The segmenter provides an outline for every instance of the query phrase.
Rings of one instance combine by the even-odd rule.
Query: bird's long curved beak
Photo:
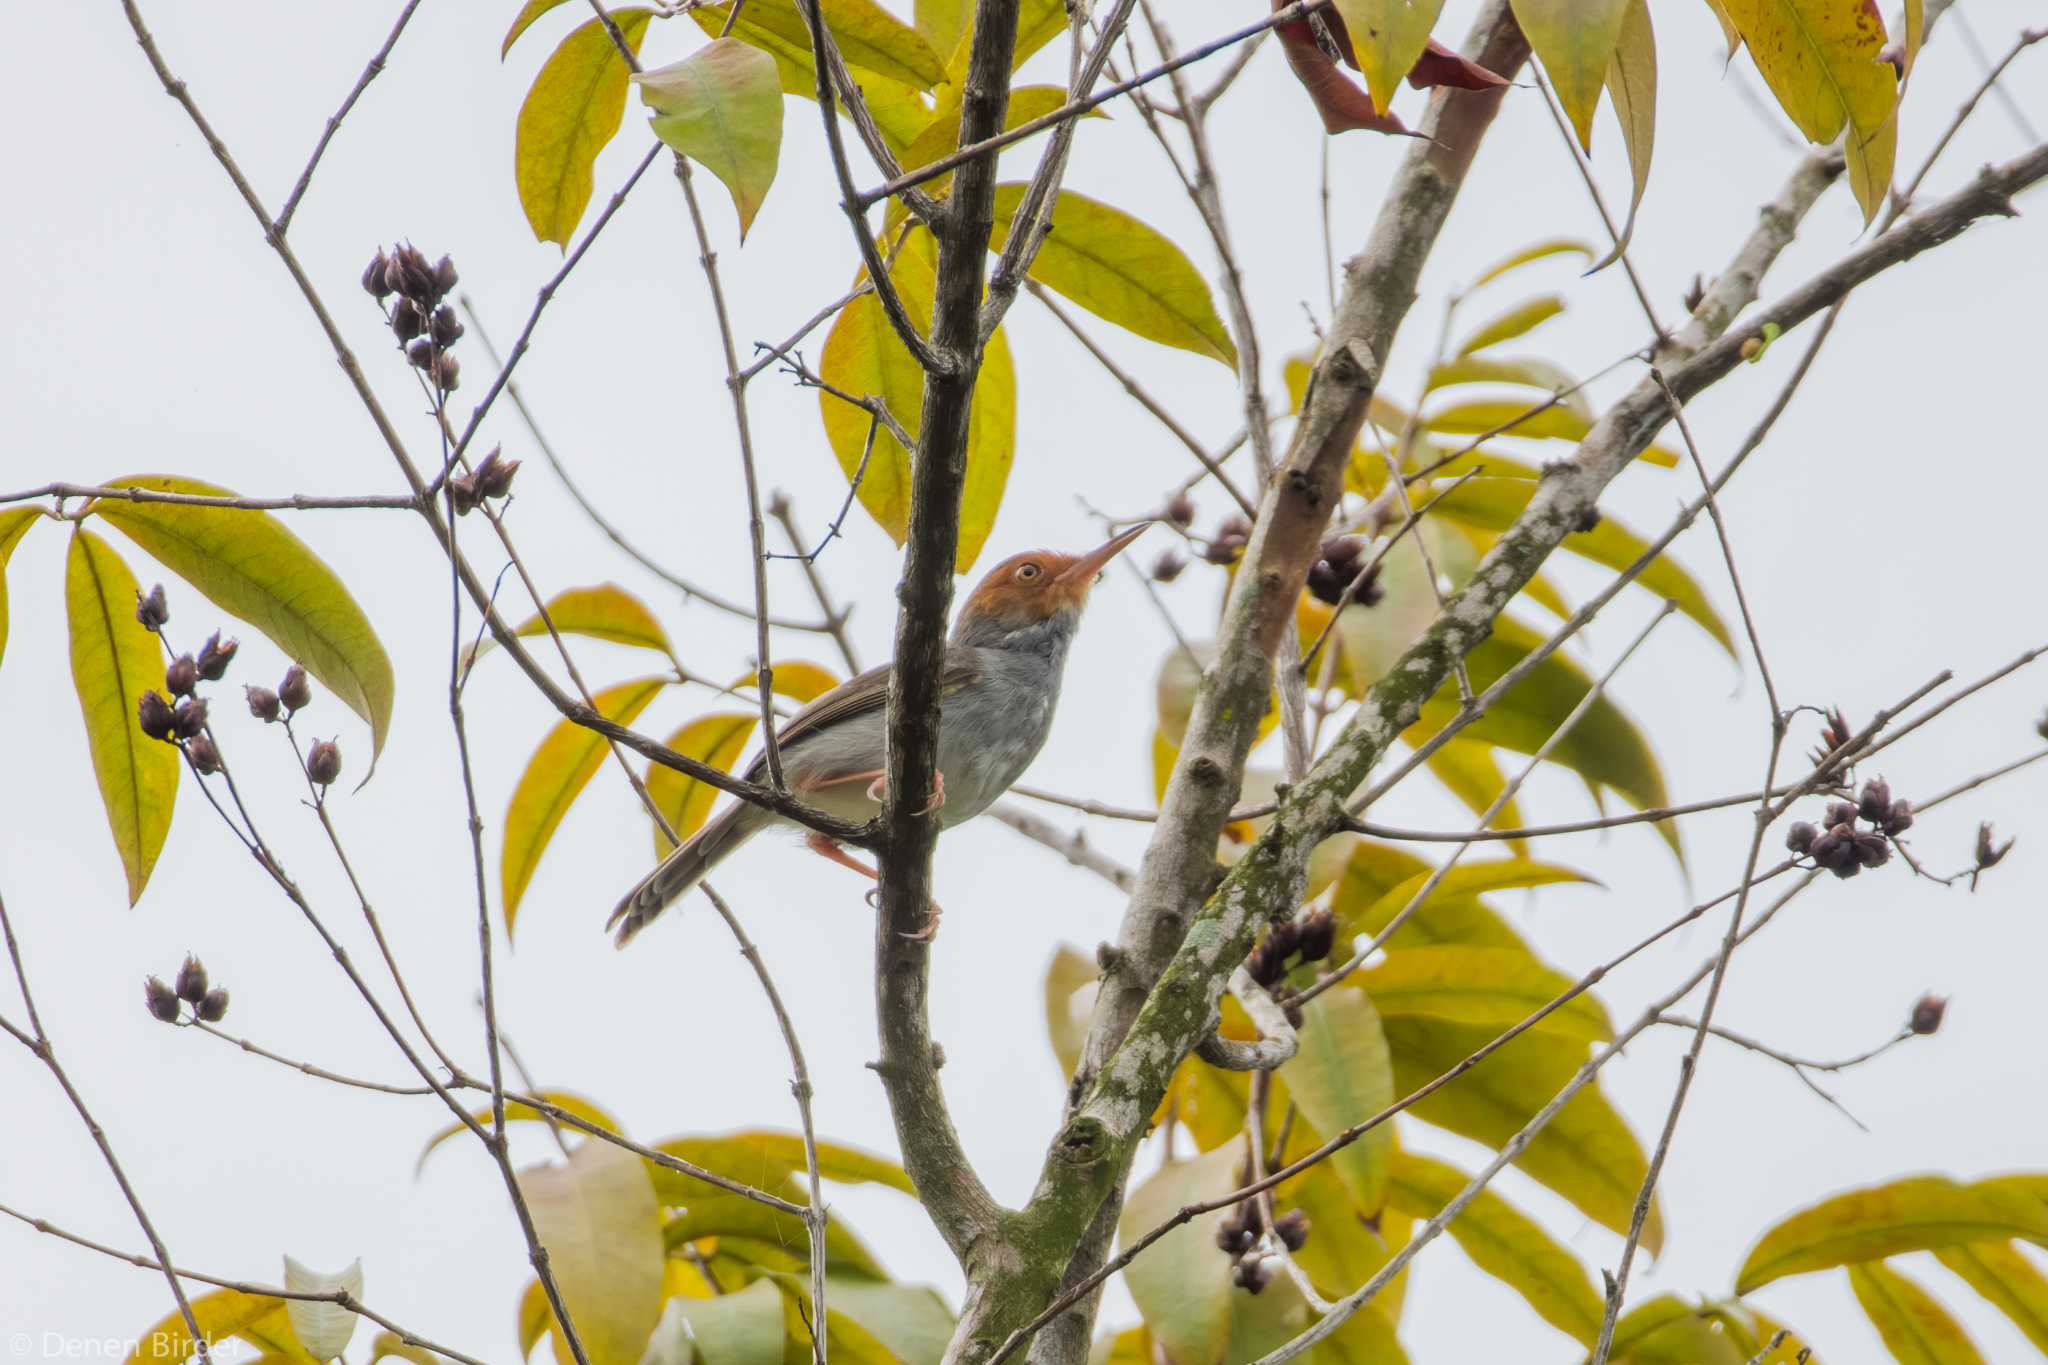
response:
[[[1075,561],[1059,577],[1060,582],[1087,584],[1118,554],[1153,525],[1148,521],[1131,527]]]

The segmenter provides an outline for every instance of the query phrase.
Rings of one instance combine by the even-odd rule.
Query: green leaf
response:
[[[707,1237],[717,1237],[721,1250],[730,1250],[768,1269],[796,1272],[807,1269],[810,1243],[804,1219],[742,1196],[691,1181],[697,1192],[664,1226],[663,1237],[670,1250]],[[877,1259],[839,1218],[827,1222],[825,1247],[828,1269],[869,1280],[887,1280],[887,1274]]]
[[[312,1362],[312,1357],[297,1343],[283,1299],[226,1289],[187,1299],[202,1336],[209,1344],[235,1337],[289,1361]],[[136,1338],[136,1347],[126,1359],[126,1365],[165,1362],[187,1365],[198,1358],[196,1346],[182,1313],[174,1308],[166,1317]]]
[[[1425,917],[1431,908],[1443,903],[1471,899],[1487,892],[1571,883],[1596,884],[1585,874],[1561,865],[1516,858],[1461,862],[1445,874],[1409,924]],[[1336,904],[1340,936],[1361,934],[1377,936],[1427,884],[1435,869],[1418,859],[1419,869],[1375,895],[1368,895],[1369,888],[1353,874],[1360,855],[1354,850],[1352,865],[1340,883]],[[1479,940],[1474,946],[1511,946],[1520,942],[1519,936],[1511,936],[1506,945]],[[1402,943],[1398,934],[1389,947],[1421,946]],[[1443,941],[1441,935],[1431,935],[1426,942]]]
[[[20,508],[0,513],[0,659],[4,659],[9,627],[9,612],[5,576],[5,570],[15,548],[30,526],[42,516],[41,512],[34,508]]]
[[[729,772],[743,753],[757,718],[745,713],[715,713],[692,720],[668,736],[664,743],[670,749]],[[647,790],[678,837],[686,839],[705,823],[720,793],[717,788],[664,765],[650,763],[646,776]],[[657,822],[653,827],[656,859],[665,858],[674,845]]]
[[[1930,1174],[1839,1194],[1786,1219],[1767,1231],[1748,1255],[1737,1277],[1736,1293],[1745,1294],[1782,1277],[1914,1251],[2019,1237],[2048,1241],[2048,1206],[1989,1181],[1968,1185]]]
[[[622,125],[630,72],[602,21],[593,18],[570,33],[544,64],[524,100],[516,123],[515,182],[522,207],[535,238],[567,247],[592,195],[594,159]],[[627,44],[636,54],[652,14],[647,8],[616,9],[611,16]]]
[[[623,1132],[617,1120],[595,1103],[573,1092],[553,1090],[539,1092],[538,1098],[612,1132]],[[431,1152],[448,1139],[468,1131],[468,1125],[455,1121],[438,1130],[429,1138],[416,1160],[414,1176],[418,1179]],[[547,1122],[550,1116],[538,1109],[508,1098],[505,1107],[506,1122]],[[488,1131],[493,1123],[493,1114],[490,1105],[483,1105],[473,1112],[472,1117]],[[575,1133],[576,1129],[564,1127],[565,1133]]]
[[[1629,0],[1512,0],[1512,9],[1536,56],[1541,60],[1557,96],[1577,134],[1581,147],[1590,150],[1592,121],[1607,74]]]
[[[1632,185],[1629,209],[1613,250],[1592,268],[1596,270],[1619,258],[1630,242],[1649,173],[1654,149],[1657,76],[1655,43],[1647,0],[1627,0],[1613,53],[1605,77],[1606,90],[1620,124],[1631,167]]]
[[[1007,340],[999,327],[985,348],[974,396],[966,454],[967,469],[956,555],[956,573],[970,569],[987,539],[1003,496],[1015,450],[1016,380]],[[872,293],[849,301],[830,328],[820,357],[819,372],[828,382],[856,396],[881,398],[914,442],[921,431],[924,374],[891,326],[878,299]],[[857,494],[861,504],[899,547],[907,536],[910,492],[910,456],[886,429],[880,429]],[[927,236],[919,231],[897,255],[891,273],[914,324],[923,332],[928,326],[936,279],[926,253]],[[849,481],[860,468],[870,426],[868,412],[821,391],[821,412],[828,441]]]
[[[548,1253],[556,1282],[592,1365],[637,1365],[662,1312],[665,1273],[660,1213],[642,1158],[611,1143],[588,1139],[573,1149],[567,1161],[532,1166],[517,1174],[539,1238]]]
[[[1447,1228],[1476,1266],[1514,1289],[1543,1320],[1590,1347],[1597,1339],[1603,1318],[1603,1303],[1585,1267],[1537,1223],[1490,1189],[1483,1189]],[[1394,1207],[1417,1218],[1434,1218],[1469,1182],[1469,1177],[1457,1168],[1425,1156],[1402,1151],[1394,1156],[1387,1198]]]
[[[1144,338],[1210,357],[1235,369],[1236,349],[1217,312],[1206,281],[1177,246],[1149,226],[1114,207],[1071,191],[1062,191],[1050,213],[1051,230],[1031,267],[1031,276],[1091,312]],[[1003,250],[1027,186],[1014,181],[996,186],[991,250]]]
[[[1465,339],[1455,353],[1460,357],[1470,356],[1489,347],[1524,335],[1564,311],[1565,306],[1561,296],[1550,294],[1531,298],[1511,308],[1482,326]]]
[[[1380,963],[1351,977],[1370,996],[1381,1013],[1389,1017],[1415,1015],[1503,1030],[1517,1024],[1571,987],[1571,979],[1534,961],[1522,950],[1453,944],[1388,951]],[[1534,1030],[1588,1043],[1612,1039],[1612,1025],[1603,1006],[1589,993],[1582,993],[1544,1018]]]
[[[359,1314],[339,1303],[315,1300],[286,1299],[285,1306],[292,1330],[308,1355],[319,1361],[330,1361],[343,1354],[354,1333]],[[333,1293],[341,1290],[360,1302],[364,1280],[360,1258],[339,1272],[327,1273],[314,1272],[291,1257],[284,1256],[284,1287],[296,1293]]]
[[[666,145],[703,165],[724,183],[734,200],[742,242],[775,177],[782,137],[783,103],[775,61],[768,53],[731,37],[715,40],[686,59],[635,77],[644,102],[653,109],[652,130]]]
[[[1305,1005],[1297,1055],[1282,1069],[1288,1092],[1303,1118],[1326,1140],[1382,1111],[1394,1101],[1394,1082],[1386,1041],[1374,1003],[1359,991],[1329,991]],[[1375,1215],[1384,1200],[1393,1131],[1391,1124],[1382,1123],[1329,1158],[1362,1215]]]
[[[1093,986],[1100,975],[1095,960],[1062,943],[1047,968],[1044,983],[1044,1006],[1048,1032],[1062,1079],[1071,1078],[1080,1064],[1095,991],[1089,990],[1086,997],[1080,997],[1083,990]]]
[[[1526,1174],[1560,1194],[1597,1223],[1625,1233],[1648,1165],[1640,1145],[1596,1084],[1587,1086],[1573,1097],[1515,1161]],[[1506,1143],[1568,1083],[1587,1057],[1585,1044],[1532,1032],[1510,1041],[1459,1078],[1417,1103],[1410,1112],[1420,1119],[1497,1148]],[[1453,1068],[1500,1032],[1427,1018],[1388,1016],[1382,1020],[1392,1054],[1397,1090],[1405,1096]],[[1654,1253],[1662,1246],[1662,1214],[1654,1203],[1641,1242]]]
[[[940,1298],[930,1287],[829,1276],[825,1294],[828,1313],[828,1345],[833,1359],[847,1359],[839,1348],[857,1333],[882,1365],[938,1365],[951,1338],[955,1320]],[[789,1298],[801,1300],[808,1312],[810,1302],[808,1275],[777,1275]],[[807,1331],[800,1344],[808,1347]]]
[[[801,1134],[779,1130],[755,1129],[714,1136],[675,1138],[659,1144],[659,1149],[694,1164],[769,1191],[782,1193],[782,1182],[807,1170]],[[845,1145],[819,1140],[817,1147],[821,1177],[840,1183],[878,1183],[914,1196],[915,1187],[900,1166],[887,1158]],[[687,1203],[691,1196],[704,1194],[709,1187],[684,1175],[656,1170],[657,1190],[666,1202]],[[807,1189],[788,1197],[808,1202]]]
[[[175,746],[146,736],[140,728],[137,707],[142,693],[165,687],[165,665],[159,640],[136,620],[137,582],[119,557],[100,539],[81,529],[74,533],[68,555],[65,585],[72,677],[82,713],[94,774],[125,874],[131,907],[140,897],[167,836],[179,781],[180,757]]]
[[[1155,1342],[1176,1365],[1222,1365],[1229,1332],[1233,1292],[1229,1259],[1216,1249],[1217,1230],[1228,1214],[1220,1210],[1199,1216],[1166,1234],[1125,1269],[1122,1276]],[[1182,1207],[1219,1196],[1238,1186],[1237,1173],[1245,1153],[1241,1142],[1226,1145],[1195,1159],[1170,1162],[1131,1191],[1119,1223],[1119,1241],[1124,1247],[1175,1215]]]
[[[1674,1294],[1666,1293],[1649,1298],[1627,1312],[1617,1322],[1610,1358],[1622,1365],[1746,1365],[1746,1358],[1724,1333],[1715,1329],[1715,1312],[1689,1304]]]
[[[501,44],[501,61],[518,38],[542,15],[566,1],[564,0],[527,0],[509,28]]]
[[[565,719],[554,726],[533,754],[513,791],[504,822],[504,841],[501,856],[501,885],[508,936],[514,927],[517,910],[538,863],[563,816],[605,759],[608,745],[603,735]],[[645,677],[604,689],[593,698],[597,710],[607,718],[628,726],[671,680],[660,677]]]
[[[1905,1365],[1983,1365],[1984,1360],[1961,1325],[1921,1286],[1880,1262],[1850,1265],[1847,1271],[1856,1298],[1894,1359]]]
[[[1473,289],[1486,284],[1524,265],[1560,254],[1576,254],[1590,260],[1595,254],[1590,244],[1571,238],[1555,238],[1541,241],[1512,253],[1484,271],[1473,281]]]
[[[1431,31],[1442,8],[1442,0],[1337,0],[1336,8],[1347,29],[1359,69],[1365,78],[1375,109],[1387,113],[1398,85],[1425,51]]]
[[[848,66],[927,92],[947,78],[944,64],[922,36],[872,0],[821,0],[821,13]],[[792,0],[746,0],[731,35],[768,51],[780,60],[798,59],[805,75],[811,74],[811,40],[800,10]],[[723,26],[729,5],[720,4],[691,12],[706,32],[715,36]],[[809,89],[789,92],[815,95],[815,78]],[[859,81],[864,94],[870,91],[866,81]]]
[[[100,499],[92,510],[227,612],[255,626],[370,725],[374,760],[386,739],[395,688],[390,661],[363,611],[334,572],[277,518],[268,513],[237,509]],[[210,496],[235,496],[229,489],[178,476],[140,475],[109,481],[111,486]]]
[[[758,1280],[743,1289],[705,1299],[678,1297],[670,1301],[664,1327],[676,1322],[675,1335],[692,1343],[705,1365],[782,1365],[785,1338],[783,1298],[773,1281]],[[681,1324],[687,1324],[687,1334],[680,1331]]]
[[[1934,1253],[1940,1263],[1967,1282],[1976,1292],[2009,1318],[2036,1348],[2048,1357],[2048,1276],[2012,1242],[1979,1242],[1939,1249]]]

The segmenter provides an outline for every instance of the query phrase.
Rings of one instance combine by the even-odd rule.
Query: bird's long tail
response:
[[[774,818],[752,804],[740,803],[725,810],[672,852],[619,902],[606,923],[607,930],[615,929],[615,947],[622,948],[670,904],[695,887],[710,870]]]

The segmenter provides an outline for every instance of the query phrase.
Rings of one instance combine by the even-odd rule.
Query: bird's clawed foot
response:
[[[932,791],[929,801],[919,810],[918,815],[928,814],[944,805],[946,799],[943,773],[935,771]],[[887,792],[886,775],[876,777],[867,789],[866,795],[878,804],[886,801]]]
[[[936,901],[928,901],[927,919],[917,931],[901,931],[901,936],[916,942],[929,943],[934,940],[939,926],[942,910]],[[880,889],[878,885],[864,894],[869,907],[880,911]]]

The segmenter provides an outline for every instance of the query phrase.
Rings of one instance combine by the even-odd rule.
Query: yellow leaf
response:
[[[1907,1365],[1983,1365],[1984,1359],[1960,1324],[1921,1286],[1880,1262],[1850,1265],[1848,1271],[1850,1285],[1857,1299],[1894,1359]]]
[[[1560,254],[1576,254],[1590,260],[1594,254],[1592,247],[1583,241],[1567,238],[1556,238],[1541,241],[1519,250],[1482,272],[1473,282],[1473,288],[1486,284],[1526,264]]]
[[[1442,6],[1442,0],[1337,0],[1336,7],[1345,24],[1360,70],[1364,76],[1375,108],[1383,112],[1390,110],[1394,92],[1423,53]]]
[[[501,858],[501,884],[508,935],[513,929],[517,910],[536,867],[560,821],[607,756],[607,742],[601,734],[565,719],[553,727],[530,759],[512,795],[504,820],[504,842]],[[670,680],[657,676],[622,683],[597,693],[594,700],[597,711],[620,724],[630,724]]]
[[[965,0],[915,0],[913,8],[915,26],[935,52],[951,53],[962,35],[971,25],[971,5]]]
[[[15,548],[28,529],[43,514],[35,508],[18,508],[0,514],[0,658],[4,658],[9,628],[9,611],[5,579],[5,570]]]
[[[732,38],[721,37],[684,60],[635,77],[645,103],[654,110],[653,131],[666,145],[703,165],[723,182],[734,200],[742,242],[776,175],[782,136],[783,100],[774,59],[762,50]]]
[[[522,637],[546,636],[550,621],[556,631],[654,650],[674,658],[673,649],[663,627],[645,603],[616,584],[606,583],[591,587],[571,588],[556,594],[546,605],[545,616],[538,612],[518,626],[514,633]]]
[[[1785,1276],[1877,1259],[1901,1253],[2018,1236],[2048,1241],[2048,1206],[1992,1181],[1966,1185],[1945,1176],[1911,1177],[1838,1195],[1789,1217],[1765,1233],[1747,1257],[1737,1277],[1736,1292],[1743,1295]]]
[[[1206,281],[1176,245],[1144,223],[1104,203],[1070,191],[1062,191],[1050,213],[1051,229],[1030,270],[1032,277],[1099,316],[1145,338],[1210,357],[1234,369],[1237,351],[1217,312]],[[1027,186],[1014,182],[996,186],[991,249],[1003,250]]]
[[[613,1132],[623,1131],[615,1118],[592,1101],[569,1091],[547,1090],[536,1096],[558,1108]],[[456,1120],[436,1131],[428,1140],[416,1160],[415,1179],[423,1171],[426,1160],[437,1147],[450,1138],[468,1131],[468,1126]],[[551,1117],[540,1109],[508,1099],[505,1108],[507,1122],[549,1122]],[[490,1105],[483,1105],[471,1115],[487,1132],[494,1122]],[[574,1134],[579,1131],[572,1127],[564,1127],[564,1133]]]
[[[83,716],[94,773],[126,876],[130,905],[140,898],[169,829],[179,779],[180,757],[174,745],[147,737],[140,728],[137,707],[143,692],[165,688],[165,663],[158,639],[135,619],[137,581],[104,541],[81,529],[74,534],[69,551],[65,584],[72,676]]]
[[[821,13],[847,64],[859,75],[866,72],[927,92],[947,78],[943,63],[921,35],[872,0],[821,0]],[[747,0],[731,35],[769,51],[780,60],[798,59],[806,76],[811,72],[811,39],[800,9],[792,0]],[[723,26],[728,6],[722,4],[691,11],[705,31],[715,36]],[[789,92],[815,96],[815,78],[810,89]],[[869,93],[866,80],[859,81],[864,93]]]
[[[1303,1006],[1304,1024],[1299,1032],[1299,1050],[1283,1071],[1289,1094],[1301,1115],[1325,1140],[1383,1111],[1396,1098],[1388,1048],[1374,1004],[1362,991],[1330,991]],[[1330,1162],[1362,1214],[1369,1217],[1378,1212],[1385,1195],[1393,1132],[1391,1125],[1382,1123],[1333,1155]]]
[[[1005,334],[999,327],[985,348],[974,396],[966,454],[967,469],[955,566],[962,573],[972,566],[987,538],[1002,499],[1015,449],[1015,375]],[[871,294],[850,301],[840,312],[826,338],[818,369],[825,380],[856,396],[880,398],[914,441],[921,431],[924,373],[896,334],[877,299]],[[879,429],[857,492],[861,505],[899,546],[907,536],[911,479],[910,456],[886,429]],[[870,425],[868,412],[821,391],[820,405],[827,438],[844,473],[851,480],[861,468]],[[918,234],[898,254],[891,273],[915,326],[926,330],[936,279]]]
[[[1415,1015],[1505,1030],[1547,1005],[1571,986],[1571,978],[1543,966],[1519,949],[1447,944],[1388,951],[1378,965],[1366,969],[1349,978],[1369,995],[1382,1014],[1389,1017]],[[1534,1030],[1581,1041],[1607,1041],[1613,1034],[1606,1010],[1591,993],[1582,993],[1546,1016]]]
[[[622,125],[630,72],[603,23],[594,18],[578,27],[561,43],[540,70],[521,107],[516,129],[515,180],[522,208],[537,239],[567,247],[592,195],[594,159]],[[615,10],[611,17],[636,55],[652,12],[638,7]]]
[[[94,512],[225,610],[255,626],[370,725],[374,754],[380,752],[389,726],[395,688],[390,661],[362,609],[331,569],[274,515],[249,510],[103,499],[93,505]],[[212,496],[234,496],[230,490],[187,477],[148,475],[111,480],[109,485]]]
[[[802,1134],[773,1129],[754,1129],[716,1135],[671,1138],[656,1144],[659,1150],[710,1171],[797,1202],[808,1202],[807,1182],[792,1184],[803,1179],[806,1162]],[[841,1144],[821,1140],[816,1144],[821,1178],[841,1183],[876,1183],[913,1195],[916,1189],[900,1166],[884,1157]],[[682,1206],[717,1192],[715,1187],[667,1168],[650,1166],[660,1203]]]
[[[949,84],[939,87],[937,103],[929,122],[899,158],[905,171],[917,170],[957,151],[962,96],[957,84]],[[1065,87],[1046,85],[1026,85],[1013,88],[1005,111],[1005,131],[1059,109],[1068,101]],[[921,188],[933,197],[942,197],[949,189],[952,177],[950,172],[926,182]],[[888,224],[893,227],[906,213],[899,200],[890,200]],[[1107,118],[1098,108],[1082,117]]]
[[[1515,306],[1478,329],[1457,348],[1457,356],[1469,356],[1490,346],[1521,336],[1564,311],[1565,305],[1561,297],[1551,294],[1534,297]]]
[[[210,1345],[236,1337],[292,1361],[307,1362],[312,1360],[295,1338],[283,1299],[226,1289],[187,1300],[201,1334]],[[135,1350],[127,1357],[126,1365],[166,1362],[188,1365],[197,1358],[195,1344],[181,1312],[174,1310],[137,1339]]]
[[[1729,15],[1722,0],[1704,0],[1712,11],[1723,33],[1726,44],[1725,58],[1731,60],[1742,46],[1742,34]]]
[[[542,15],[566,1],[564,0],[527,0],[514,20],[501,43],[501,61],[518,38]]]
[[[2048,1357],[2048,1276],[2013,1243],[1988,1241],[1939,1249],[1934,1253],[1940,1262],[2006,1315],[2037,1349]]]
[[[739,713],[718,713],[694,719],[667,737],[666,747],[728,772],[743,752],[756,720],[754,715]],[[664,765],[651,763],[646,779],[648,791],[679,838],[686,839],[704,824],[719,794],[717,788]],[[656,859],[664,858],[674,846],[657,823],[654,828]]]
[[[1592,121],[1629,0],[1511,0],[1514,15],[1549,76],[1552,85],[1584,148],[1590,149]]]
[[[1440,747],[1427,762],[1431,773],[1475,814],[1485,812],[1504,789],[1507,780],[1494,750],[1490,746],[1453,738]],[[1489,824],[1496,828],[1515,828],[1521,823],[1519,803],[1510,799]],[[1522,840],[1508,845],[1515,852],[1522,853],[1526,846]]]
[[[1017,25],[1011,70],[1019,69],[1027,59],[1050,42],[1068,32],[1071,20],[1064,0],[1018,0]],[[975,5],[972,0],[959,0],[958,36],[953,43],[947,63],[947,80],[956,86],[963,84],[971,49]]]
[[[518,1173],[518,1184],[528,1204],[539,1240],[546,1248],[558,1286],[591,1365],[637,1365],[662,1311],[665,1255],[660,1213],[643,1158],[607,1142],[587,1139],[565,1161],[530,1167]]]
[[[1631,167],[1632,185],[1629,210],[1613,251],[1593,268],[1598,269],[1620,256],[1630,241],[1647,182],[1654,146],[1657,80],[1655,43],[1647,0],[1628,0],[1606,76],[1606,88],[1621,128]]]
[[[706,1194],[702,1183],[691,1181],[693,1188],[678,1212],[663,1225],[663,1236],[669,1249],[716,1237],[721,1248],[732,1250],[768,1270],[799,1272],[807,1269],[810,1241],[803,1218],[739,1195],[715,1189]],[[825,1257],[829,1269],[873,1280],[888,1278],[872,1251],[837,1217],[828,1222],[825,1233]]]
[[[817,663],[800,660],[786,660],[773,664],[772,691],[801,704],[809,702],[838,685],[839,679],[832,671]],[[734,691],[744,694],[757,687],[758,673],[750,672],[732,685]]]
[[[1078,1067],[1083,1050],[1099,973],[1095,961],[1066,944],[1060,944],[1047,968],[1043,988],[1045,1013],[1048,1032],[1062,1079],[1070,1078]]]

